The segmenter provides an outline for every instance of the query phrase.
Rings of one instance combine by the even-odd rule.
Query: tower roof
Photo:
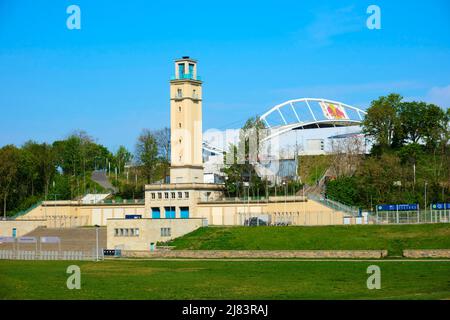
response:
[[[191,58],[188,56],[182,56],[184,57],[175,60],[175,62],[186,61],[190,61],[195,63],[198,61],[195,59]]]

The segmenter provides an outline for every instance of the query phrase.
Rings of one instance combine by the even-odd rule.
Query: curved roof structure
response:
[[[263,139],[268,140],[291,130],[337,127],[351,126],[360,125],[365,116],[366,112],[358,108],[339,102],[331,100],[319,98],[302,98],[287,101],[275,106],[262,115],[258,118],[266,125],[269,130],[269,135]]]

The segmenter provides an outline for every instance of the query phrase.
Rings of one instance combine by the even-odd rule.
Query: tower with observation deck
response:
[[[171,148],[171,156],[170,183],[203,183],[202,139],[202,82],[197,72],[197,61],[187,56],[185,56],[180,59],[175,60],[175,74],[170,81],[170,106]]]

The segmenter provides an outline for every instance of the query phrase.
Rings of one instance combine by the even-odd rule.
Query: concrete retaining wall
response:
[[[387,250],[157,250],[153,252],[147,251],[122,251],[122,257],[147,258],[194,258],[192,259],[221,258],[365,258],[381,258],[387,256]]]
[[[422,249],[418,250],[403,250],[403,256],[409,258],[450,258],[450,249]]]
[[[13,228],[16,228],[16,236],[19,237],[24,235],[28,233],[41,226],[46,226],[46,220],[5,220],[7,221],[0,220],[0,236],[12,236]]]

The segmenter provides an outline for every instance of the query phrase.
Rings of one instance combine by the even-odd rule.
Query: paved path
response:
[[[114,193],[117,192],[117,188],[114,187],[110,182],[105,172],[103,171],[93,171],[91,177],[91,179],[100,185],[105,189],[113,191]]]

